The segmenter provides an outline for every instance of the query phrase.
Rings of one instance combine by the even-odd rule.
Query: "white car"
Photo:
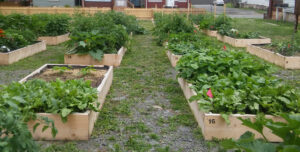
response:
[[[214,0],[214,2],[213,3],[218,6],[223,6],[224,5],[224,1],[222,0]]]

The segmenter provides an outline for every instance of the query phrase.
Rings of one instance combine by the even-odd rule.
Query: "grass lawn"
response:
[[[258,32],[263,36],[268,37],[272,39],[272,41],[284,41],[291,40],[294,34],[294,24],[290,22],[281,22],[272,20],[254,19],[235,18],[234,20],[233,18],[234,23],[233,24],[234,28],[238,29],[241,32]],[[299,31],[296,35],[300,37],[300,33]]]
[[[287,41],[292,40],[293,37],[298,37],[298,38],[300,42],[300,31],[296,34],[294,34],[294,24],[290,22],[283,22],[271,20],[256,19],[252,19],[236,18],[232,20],[234,21],[233,26],[241,32],[259,32],[260,34],[261,35],[272,39],[272,42],[276,42]],[[300,70],[286,70],[274,65],[273,67],[276,69],[274,75],[278,77],[283,79],[285,83],[289,84],[296,87],[300,88]]]
[[[238,9],[247,10],[251,10],[256,12],[260,14],[263,14],[267,12],[266,10],[263,10],[251,8],[236,8]],[[226,3],[226,7],[230,8],[234,8],[232,4],[230,3]]]

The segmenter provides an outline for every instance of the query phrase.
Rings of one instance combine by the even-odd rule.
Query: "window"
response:
[[[84,1],[95,2],[111,2],[111,0],[86,0]]]
[[[162,2],[162,0],[148,0],[148,2]]]

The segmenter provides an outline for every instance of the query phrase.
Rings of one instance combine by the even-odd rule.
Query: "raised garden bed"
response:
[[[254,120],[255,116],[256,115],[244,114],[233,114],[229,116],[230,123],[229,126],[221,116],[221,114],[208,113],[202,112],[204,111],[199,110],[197,101],[190,102],[188,101],[188,103],[193,114],[198,124],[198,125],[201,129],[205,140],[213,140],[213,138],[221,139],[228,138],[239,139],[239,137],[247,131],[250,131],[254,133],[256,138],[263,138],[257,132],[243,125],[241,121],[236,118],[240,117],[246,119],[244,118],[249,118],[253,120]],[[187,100],[191,97],[196,95],[196,92],[192,89],[191,88],[192,84],[190,84],[183,79],[178,77],[178,81],[185,96]],[[271,131],[266,128],[264,130],[264,134],[269,141],[274,142],[281,142],[282,140],[278,137],[272,134]],[[279,117],[275,117],[270,115],[265,116],[271,119],[274,121],[283,121],[283,119]]]
[[[67,117],[68,121],[65,123],[62,122],[60,115],[56,114],[46,113],[38,113],[39,116],[45,116],[53,120],[55,125],[58,131],[58,133],[55,138],[52,137],[50,128],[49,130],[48,128],[45,132],[41,132],[43,127],[38,127],[34,133],[33,131],[33,127],[38,121],[28,121],[28,128],[32,133],[34,140],[88,140],[93,130],[95,121],[96,121],[99,113],[89,110],[81,113],[72,113]],[[82,65],[75,65],[53,64],[46,64],[41,67],[30,74],[18,82],[24,82],[31,79],[37,79],[35,78],[43,79],[47,81],[55,80],[58,77],[62,80],[71,79],[76,79],[77,75],[76,76],[75,71],[87,67]],[[112,82],[113,76],[113,66],[95,66],[92,68],[96,69],[94,76],[95,77],[88,76],[84,76],[84,79],[92,80],[92,86],[97,88],[98,96],[97,102],[99,103],[99,109],[101,109],[104,103],[107,94],[110,88]],[[52,68],[54,67],[71,67],[72,70],[71,73],[65,74],[59,76]]]
[[[257,39],[242,39],[234,38],[226,36],[223,36],[219,34],[217,34],[217,38],[218,40],[229,44],[235,47],[247,47],[248,44],[267,44],[271,43],[271,39],[269,38],[261,37]]]
[[[72,64],[89,65],[104,65],[117,67],[120,66],[122,59],[127,49],[123,47],[121,47],[118,52],[117,54],[104,54],[103,59],[100,61],[97,60],[93,58],[88,54],[65,54],[64,57],[64,63],[67,64]]]
[[[57,45],[66,41],[70,40],[69,35],[69,33],[67,34],[56,36],[43,36],[38,38],[39,41],[45,41],[47,45]]]
[[[263,48],[258,45],[248,45],[247,48],[247,52],[249,52],[249,53],[257,56],[267,61],[282,67],[286,69],[300,69],[300,56],[284,56],[280,54]]]
[[[172,67],[176,67],[176,63],[178,62],[181,57],[181,55],[176,55],[171,52],[172,51],[167,51],[167,55],[169,59],[172,66]]]
[[[0,65],[8,65],[18,61],[25,58],[29,56],[31,56],[42,51],[46,50],[46,43],[45,41],[41,41],[34,44],[30,45],[27,46],[10,52],[5,53],[1,53],[0,51]]]
[[[217,31],[207,30],[201,30],[202,32],[209,36],[214,37],[218,37],[218,35],[219,35]]]

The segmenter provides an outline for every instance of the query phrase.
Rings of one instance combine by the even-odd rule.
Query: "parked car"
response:
[[[222,0],[214,0],[213,4],[217,5],[218,6],[223,6],[224,5],[224,1]]]

